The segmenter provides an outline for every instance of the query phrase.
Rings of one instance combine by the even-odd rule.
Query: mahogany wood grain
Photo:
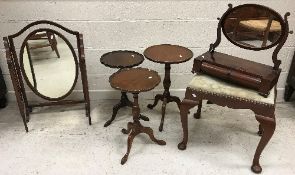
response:
[[[82,103],[85,105],[86,117],[88,117],[89,124],[91,124],[90,107],[90,103],[88,87],[87,73],[86,69],[84,49],[83,40],[83,35],[76,31],[71,30],[57,23],[51,21],[45,20],[40,20],[31,23],[27,25],[22,29],[16,33],[3,38],[6,51],[6,56],[12,82],[14,89],[21,116],[22,117],[26,132],[28,132],[28,128],[27,124],[30,118],[29,117],[33,107],[40,107],[47,106],[62,105]],[[32,85],[27,83],[35,94],[46,100],[46,102],[30,104],[28,100],[23,79],[27,77],[22,75],[23,66],[18,56],[23,54],[17,54],[17,49],[15,48],[14,41],[15,40],[26,31],[28,30],[30,31],[33,26],[37,26],[40,25],[47,25],[51,28],[39,28],[30,33],[24,40],[22,47],[23,49],[31,36],[38,32],[46,31],[51,32],[57,34],[65,40],[67,45],[69,46],[74,56],[77,60],[75,61],[76,65],[76,76],[75,81],[71,89],[66,94],[61,97],[57,98],[52,98],[40,95],[40,94]],[[76,84],[78,71],[78,64],[80,69],[83,92],[84,98],[80,100],[63,100],[71,94]],[[77,56],[73,48],[68,40],[59,32],[53,29],[54,27],[58,29],[58,31],[64,32],[72,35],[75,37],[79,55]],[[22,48],[20,52],[24,52]]]
[[[138,134],[143,133],[147,134],[152,141],[159,145],[166,145],[166,141],[156,139],[153,133],[153,130],[149,127],[144,127],[140,122],[141,115],[140,114],[140,109],[138,99],[138,94],[141,92],[145,92],[150,90],[156,87],[160,82],[160,77],[157,72],[144,68],[126,68],[119,71],[113,74],[110,78],[110,83],[113,88],[120,90],[124,92],[128,92],[133,93],[134,102],[132,104],[132,108],[133,122],[128,122],[127,129],[122,129],[122,133],[129,134],[127,141],[127,150],[126,154],[122,157],[121,162],[122,165],[126,163],[128,159],[132,145],[134,139]]]
[[[159,128],[159,132],[163,130],[164,121],[166,110],[166,105],[169,103],[173,102],[177,103],[177,104],[179,108],[180,103],[180,99],[178,97],[174,96],[171,95],[169,90],[171,85],[171,80],[170,76],[171,64],[177,64],[190,60],[193,56],[193,54],[191,50],[182,46],[166,44],[162,44],[160,45],[155,45],[148,48],[144,51],[144,53],[145,57],[151,61],[162,64],[165,64],[165,76],[163,82],[164,91],[163,94],[158,94],[155,96],[154,103],[147,106],[149,109],[153,109],[158,103],[160,100],[163,101],[162,106],[162,111],[161,109],[162,115],[161,120]]]
[[[281,71],[281,69],[275,70],[272,66],[266,65],[252,61],[233,56],[222,53],[216,51],[212,53],[209,51],[195,58],[192,73],[202,72],[214,76],[233,83],[257,90],[260,94],[264,96],[268,96],[269,92],[277,82]]]

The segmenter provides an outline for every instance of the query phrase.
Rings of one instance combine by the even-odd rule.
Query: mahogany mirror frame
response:
[[[239,5],[233,8],[233,4],[228,4],[228,8],[226,12],[223,14],[221,18],[217,18],[219,21],[217,29],[217,38],[215,42],[211,44],[210,45],[209,52],[213,53],[215,51],[216,47],[218,47],[221,41],[221,30],[225,36],[230,42],[239,47],[244,49],[256,51],[264,50],[269,49],[275,46],[276,46],[272,55],[272,60],[274,64],[273,70],[278,70],[282,60],[278,60],[277,57],[280,50],[283,46],[287,39],[289,32],[291,35],[294,31],[289,31],[289,27],[287,17],[291,15],[290,14],[289,12],[285,13],[284,17],[282,17],[279,13],[272,9],[268,7],[262,5],[254,4],[247,4]],[[279,21],[281,25],[281,32],[280,36],[277,41],[268,46],[259,48],[251,47],[247,47],[236,42],[233,42],[225,32],[224,27],[225,20],[228,18],[225,18],[235,10],[240,8],[247,7],[247,6],[252,7],[262,8],[267,10],[271,12],[276,16]]]
[[[283,31],[285,31],[286,27],[284,20],[279,13],[272,9],[268,7],[262,5],[254,4],[244,4],[234,7],[230,7],[225,13],[222,19],[221,20],[221,25],[224,36],[232,43],[237,46],[242,48],[256,51],[265,50],[275,46],[276,45],[284,38],[284,34]],[[226,32],[225,27],[225,23],[228,18],[227,17],[235,11],[246,7],[252,7],[262,9],[266,11],[270,12],[270,14],[274,16],[276,20],[278,20],[281,26],[281,31],[280,36],[276,41],[271,44],[264,47],[248,47],[235,41],[231,38],[229,36]]]
[[[7,62],[12,82],[16,97],[17,102],[20,112],[25,128],[26,132],[28,132],[28,128],[27,124],[29,120],[30,113],[34,107],[54,106],[59,105],[84,104],[85,106],[86,117],[88,117],[89,126],[91,125],[90,106],[90,102],[88,86],[87,72],[86,68],[85,59],[83,39],[83,35],[77,31],[71,30],[57,23],[51,21],[45,20],[41,20],[30,23],[18,32],[12,35],[3,38],[6,54]],[[50,27],[54,27],[60,29],[68,34],[74,35],[76,37],[78,53],[78,58],[70,42],[60,33],[50,28],[40,28],[32,32],[28,35],[24,41],[32,34],[37,31],[42,31],[46,30],[51,31],[58,34],[66,43],[69,47],[72,53],[75,60],[76,68],[76,77],[74,81],[73,85],[69,91],[64,95],[58,98],[52,98],[44,96],[35,90],[30,85],[22,67],[22,61],[18,58],[14,43],[14,39],[15,39],[21,35],[26,31],[32,27],[39,25],[50,25]],[[65,98],[72,94],[73,90],[76,86],[78,74],[78,69],[80,70],[81,78],[83,89],[83,99],[79,100],[66,100]],[[43,98],[47,102],[33,103],[29,103],[27,97],[23,80],[24,78],[26,82],[36,95]],[[24,42],[21,44],[24,45]]]
[[[20,60],[20,66],[22,73],[23,76],[26,83],[35,94],[46,100],[53,101],[58,101],[64,99],[71,94],[75,87],[77,82],[78,76],[78,61],[77,56],[72,45],[66,37],[59,32],[56,31],[48,28],[40,28],[33,31],[25,38],[20,50],[20,56],[19,54]],[[41,93],[34,87],[33,86],[31,82],[30,82],[26,72],[24,68],[24,65],[23,56],[26,44],[30,37],[39,32],[43,32],[44,31],[48,31],[56,35],[65,41],[65,42],[70,49],[75,63],[75,77],[72,85],[68,92],[61,96],[56,98],[46,96]],[[31,74],[35,74],[33,70]]]

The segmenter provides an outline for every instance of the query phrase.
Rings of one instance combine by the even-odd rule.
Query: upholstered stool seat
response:
[[[250,101],[254,103],[274,104],[275,94],[275,88],[273,88],[270,92],[269,96],[266,98],[258,94],[257,91],[239,86],[234,84],[225,82],[223,80],[207,75],[201,74],[194,76],[194,77],[189,84],[188,87],[196,91],[200,91],[203,93],[208,93],[213,94],[219,96],[223,96],[233,98],[237,98],[242,100],[246,100]]]
[[[259,173],[263,170],[262,169],[259,163],[259,159],[262,152],[264,148],[272,136],[274,132],[276,124],[275,117],[275,109],[276,89],[276,85],[272,90],[271,88],[270,94],[266,98],[258,94],[258,92],[251,89],[245,88],[208,75],[202,74],[196,74],[192,79],[188,85],[186,89],[185,97],[182,101],[180,110],[181,120],[183,131],[183,140],[178,144],[178,148],[181,150],[187,149],[186,148],[188,140],[188,114],[190,109],[198,105],[198,109],[193,118],[200,119],[201,117],[202,100],[207,100],[217,105],[222,106],[226,106],[230,108],[237,109],[249,109],[253,111],[256,119],[259,123],[259,129],[258,134],[262,136],[260,141],[255,152],[251,168],[252,172]]]

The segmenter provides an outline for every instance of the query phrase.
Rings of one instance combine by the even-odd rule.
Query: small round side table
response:
[[[164,89],[164,93],[162,94],[157,94],[155,97],[154,103],[147,106],[148,108],[152,109],[157,105],[159,100],[163,101],[162,108],[162,115],[161,122],[159,127],[159,131],[162,131],[163,129],[164,120],[166,108],[166,104],[172,102],[176,102],[179,108],[180,106],[180,102],[181,102],[179,98],[175,96],[171,96],[170,93],[169,89],[171,85],[170,74],[171,64],[177,64],[188,61],[189,60],[193,57],[193,55],[192,51],[187,48],[181,46],[175,45],[165,44],[161,44],[163,45],[155,45],[148,48],[144,51],[144,56],[151,61],[162,64],[165,64],[165,76],[163,82]]]
[[[149,136],[151,140],[160,145],[166,145],[166,141],[156,139],[154,136],[153,131],[150,127],[146,127],[142,126],[139,120],[140,118],[140,110],[138,102],[138,94],[141,92],[145,92],[153,89],[161,82],[160,77],[157,72],[144,68],[132,68],[128,69],[124,69],[120,70],[112,75],[109,79],[110,85],[115,89],[121,90],[123,92],[128,92],[133,94],[134,101],[132,108],[133,122],[128,122],[127,129],[122,129],[122,133],[129,134],[128,139],[127,152],[121,160],[122,166],[127,160],[129,155],[133,140],[135,136],[141,133],[145,133]]]
[[[123,69],[124,68],[129,68],[140,65],[144,60],[144,58],[142,54],[132,51],[122,50],[118,50],[120,51],[115,51],[106,53],[101,56],[100,61],[102,64],[108,67],[113,68]],[[132,102],[130,102],[127,96],[126,92],[121,92],[121,98],[118,104],[116,104],[113,108],[113,113],[111,119],[110,119],[104,124],[104,128],[110,125],[115,118],[119,109],[126,106],[131,107],[132,107]],[[143,120],[147,121],[149,120],[146,116],[140,116]]]

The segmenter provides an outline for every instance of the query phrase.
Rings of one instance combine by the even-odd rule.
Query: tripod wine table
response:
[[[141,92],[145,92],[154,89],[160,82],[160,77],[157,72],[144,68],[131,68],[127,69],[122,69],[112,75],[109,80],[111,86],[115,89],[121,90],[123,92],[128,92],[133,94],[134,101],[132,105],[133,122],[128,122],[127,129],[122,129],[122,133],[129,134],[128,139],[127,152],[121,160],[121,164],[125,164],[128,158],[134,137],[141,133],[144,133],[148,135],[152,141],[160,145],[166,145],[166,141],[156,139],[154,136],[153,131],[150,127],[146,127],[142,126],[139,120],[140,118],[140,110],[138,102],[138,94]]]
[[[181,102],[179,98],[175,96],[171,96],[170,93],[169,89],[171,85],[170,74],[171,64],[177,64],[185,62],[189,60],[193,57],[193,55],[192,51],[187,48],[181,46],[175,45],[165,44],[161,44],[163,45],[158,45],[152,46],[148,48],[144,51],[144,56],[151,61],[162,64],[165,64],[165,75],[163,83],[164,89],[164,93],[162,94],[157,94],[155,97],[154,103],[147,106],[148,108],[152,109],[157,105],[159,100],[163,101],[162,108],[162,115],[161,122],[159,127],[159,131],[162,131],[163,129],[164,120],[166,108],[166,104],[172,102],[176,102],[179,108],[180,106],[180,102]]]
[[[100,61],[102,64],[108,67],[113,68],[123,69],[124,68],[129,68],[140,65],[144,60],[144,58],[142,54],[132,51],[120,50],[118,51],[109,52],[101,56]],[[126,106],[131,107],[132,107],[132,102],[130,102],[127,96],[126,92],[121,92],[121,98],[118,104],[116,104],[113,108],[113,113],[111,119],[107,121],[104,125],[104,127],[106,127],[110,125],[115,118],[119,109]],[[150,120],[146,117],[141,115],[141,119],[147,121]]]

